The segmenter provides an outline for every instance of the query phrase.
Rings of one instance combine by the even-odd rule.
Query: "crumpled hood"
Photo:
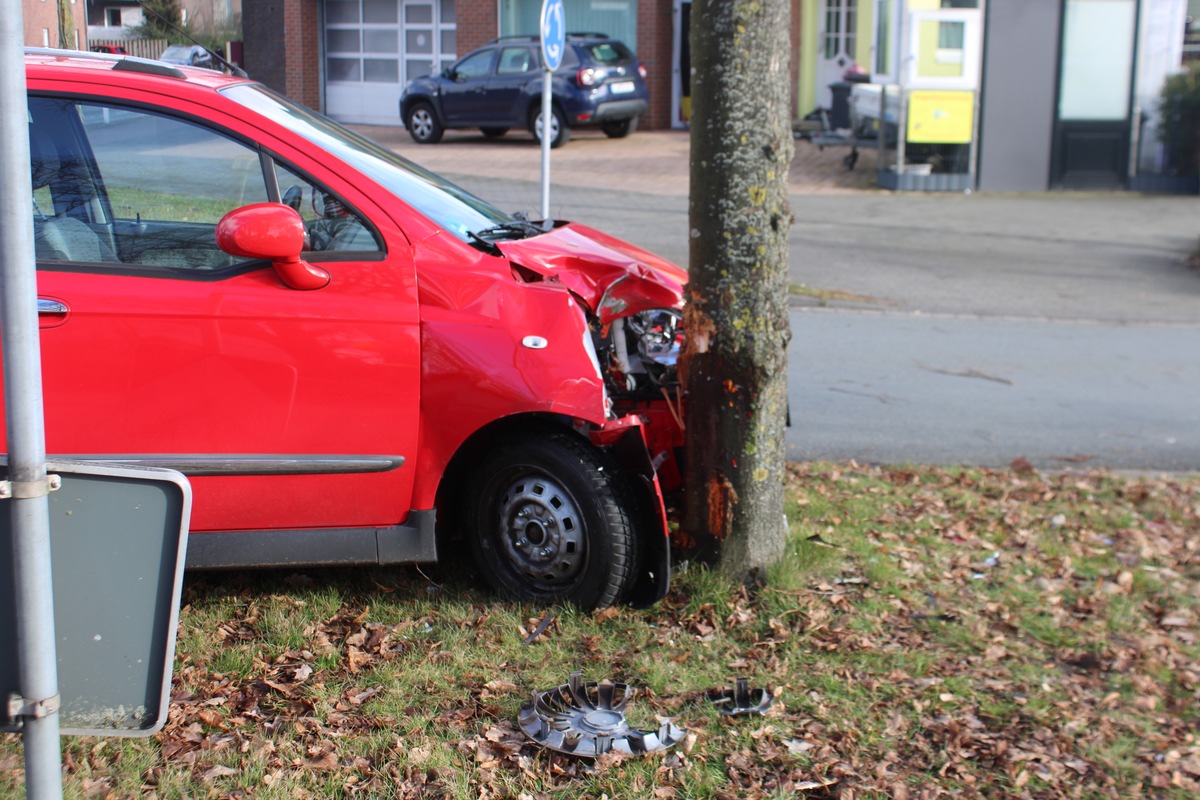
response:
[[[585,226],[573,223],[528,239],[495,242],[500,251],[514,263],[550,279],[557,280],[586,303],[602,324],[643,311],[656,308],[681,308],[687,274],[682,268],[654,254]]]

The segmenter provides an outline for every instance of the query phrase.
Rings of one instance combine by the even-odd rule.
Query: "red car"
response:
[[[132,58],[36,50],[26,53],[47,449],[58,456],[172,467],[191,477],[194,499],[187,563],[193,568],[435,561],[439,546],[462,540],[494,587],[506,594],[539,602],[567,600],[584,607],[652,602],[666,592],[669,566],[662,492],[679,487],[676,358],[682,337],[679,315],[685,272],[667,261],[579,224],[515,219],[414,164],[251,81]]]

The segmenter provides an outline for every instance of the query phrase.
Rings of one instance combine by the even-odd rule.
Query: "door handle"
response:
[[[39,297],[37,303],[39,323],[39,328],[52,328],[64,324],[69,313],[69,308],[63,301]]]

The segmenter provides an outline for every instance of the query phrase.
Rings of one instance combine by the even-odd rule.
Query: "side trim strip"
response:
[[[255,567],[287,567],[368,564],[432,563],[437,561],[434,510],[411,511],[406,523],[386,528],[359,528],[191,532],[188,538],[186,564],[187,569],[209,569]]]
[[[47,458],[78,460],[125,465],[174,469],[190,477],[205,476],[301,475],[314,474],[350,474],[387,472],[397,469],[404,464],[405,458],[400,456],[308,455],[200,454],[84,454],[56,455]]]

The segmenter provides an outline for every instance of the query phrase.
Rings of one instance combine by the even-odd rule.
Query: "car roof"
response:
[[[600,33],[568,33],[565,38],[567,42],[581,44],[603,42],[618,42],[619,40],[613,39],[606,34]],[[536,35],[506,35],[490,40],[484,47],[514,43],[536,44],[540,43],[540,37]]]
[[[26,76],[54,80],[77,80],[84,83],[99,83],[137,86],[152,82],[169,81],[218,88],[237,83],[244,83],[246,79],[228,76],[216,71],[169,64],[128,55],[42,48],[25,48]],[[109,73],[102,80],[98,80],[103,73]]]

